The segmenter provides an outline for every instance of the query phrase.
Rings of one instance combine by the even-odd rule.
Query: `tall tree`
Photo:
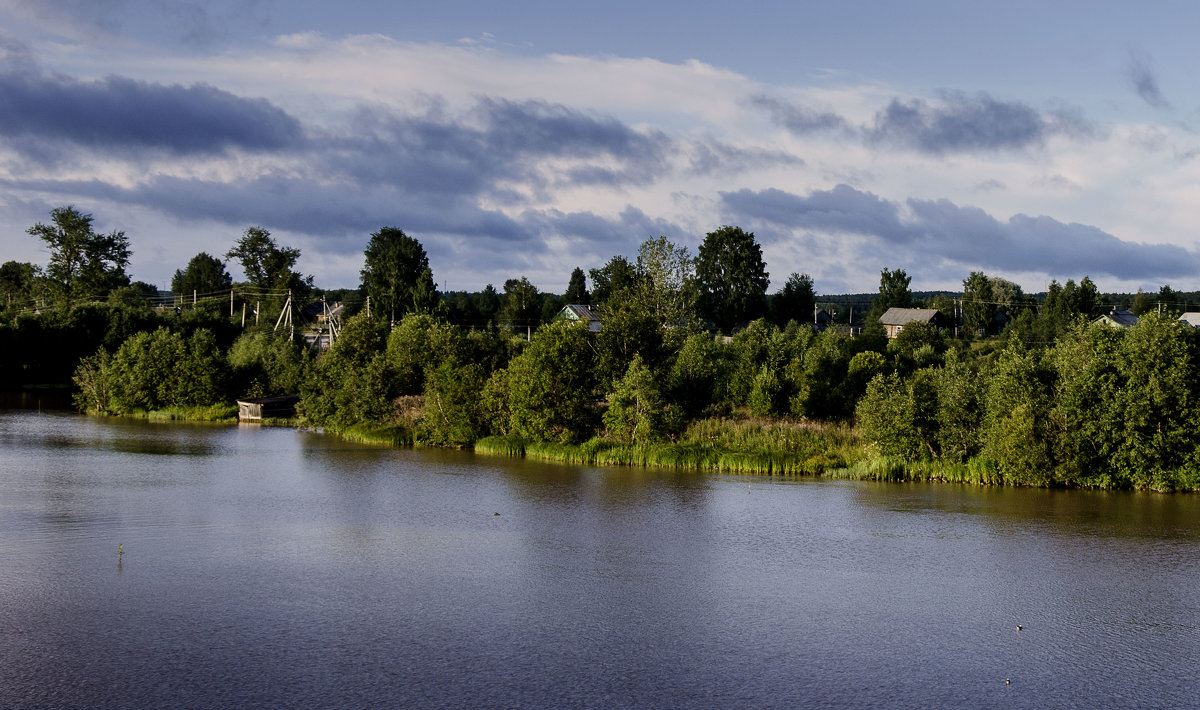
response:
[[[963,310],[964,326],[968,332],[973,333],[988,329],[993,323],[996,306],[992,299],[992,291],[989,279],[982,271],[972,271],[963,282]]]
[[[204,293],[228,290],[232,284],[232,279],[225,267],[225,262],[205,252],[200,252],[189,261],[185,269],[176,271],[171,282],[171,290],[179,294]]]
[[[312,288],[312,276],[304,277],[293,269],[301,254],[299,248],[279,246],[271,236],[269,230],[255,226],[247,229],[243,235],[225,255],[226,259],[237,259],[241,265],[246,278],[253,287],[269,291],[293,290],[293,294],[304,298]]]
[[[537,288],[524,276],[519,279],[510,279],[505,282],[503,300],[498,317],[500,321],[514,327],[532,328],[540,323],[542,299]]]
[[[589,273],[593,283],[593,302],[601,306],[613,297],[622,295],[638,281],[638,274],[636,266],[623,256],[618,255],[613,257],[605,266],[599,269],[591,269]]]
[[[8,261],[0,265],[0,297],[5,305],[14,301],[19,301],[31,298],[35,279],[40,269],[32,263],[12,261]]]
[[[793,320],[799,323],[812,323],[815,306],[815,295],[813,278],[806,274],[792,273],[780,292],[771,297],[770,304],[771,320],[781,327]]]
[[[436,306],[437,296],[426,252],[420,242],[394,227],[384,227],[372,234],[365,252],[365,264],[361,274],[363,287],[372,301],[372,311],[395,320],[402,319],[408,312],[429,312]]]
[[[1079,284],[1075,292],[1073,300],[1073,306],[1076,312],[1081,314],[1088,318],[1095,316],[1095,312],[1100,302],[1098,290],[1095,284],[1089,277],[1085,275]]]
[[[692,319],[697,297],[694,276],[694,261],[690,256],[686,247],[676,246],[663,236],[656,239],[649,239],[640,246],[637,262],[637,271],[639,278],[635,285],[633,300],[639,308],[649,315],[661,326],[681,323]]]
[[[79,211],[72,206],[54,208],[51,212],[52,224],[37,223],[26,232],[41,239],[51,251],[46,275],[58,295],[68,298],[77,297],[102,298],[115,288],[128,285],[129,279],[125,272],[131,253],[128,240],[122,231],[114,231],[108,234],[97,234],[93,228],[93,216]]]
[[[700,304],[705,314],[720,328],[728,329],[737,324],[760,317],[765,309],[765,295],[769,280],[762,257],[761,249],[755,239],[754,234],[745,232],[740,227],[724,226],[708,234],[697,252],[696,273],[700,291]]]
[[[890,270],[886,268],[881,271],[879,294],[875,303],[880,314],[893,307],[904,308],[911,307],[913,302],[910,287],[911,279],[903,269]]]
[[[1140,317],[1148,312],[1152,309],[1152,305],[1149,299],[1140,287],[1136,294],[1130,309],[1135,315]]]
[[[567,304],[590,304],[590,295],[586,286],[586,279],[583,270],[577,266],[572,272],[568,286],[563,298]]]

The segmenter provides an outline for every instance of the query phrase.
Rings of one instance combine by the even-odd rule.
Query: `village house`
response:
[[[1182,314],[1179,318],[1180,322],[1188,326],[1195,328],[1200,328],[1200,312],[1189,312]]]
[[[901,308],[892,307],[879,318],[880,322],[884,327],[886,335],[889,339],[897,337],[910,323],[928,323],[940,329],[942,325],[942,319],[938,309]]]
[[[599,332],[601,325],[601,319],[597,311],[594,307],[589,305],[572,304],[565,306],[554,318],[555,321],[586,322],[588,325],[589,332]]]
[[[832,316],[826,311],[819,307],[814,307],[813,320],[813,329],[818,332],[823,332],[834,322]]]
[[[1137,324],[1139,318],[1130,310],[1125,310],[1114,308],[1109,313],[1101,316],[1094,321],[1094,323],[1106,325],[1110,327],[1122,329],[1131,327]]]

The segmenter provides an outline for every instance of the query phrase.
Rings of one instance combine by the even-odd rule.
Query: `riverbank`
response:
[[[568,444],[526,441],[517,437],[493,436],[478,440],[474,448],[477,453],[529,458],[560,463],[626,466],[650,466],[691,470],[707,470],[725,473],[780,476],[821,475],[831,470],[845,468],[859,462],[865,453],[865,445],[852,427],[844,424],[755,420],[705,419],[694,423],[675,441],[646,444],[623,443],[596,437],[580,444]]]
[[[846,423],[776,420],[765,418],[712,418],[695,421],[674,440],[639,445],[597,437],[578,444],[530,441],[514,436],[487,436],[466,447],[481,454],[577,465],[652,467],[742,475],[781,476],[812,476],[848,480],[900,482],[939,482],[986,486],[1143,490],[1159,492],[1200,492],[1199,481],[1183,480],[1135,485],[1120,481],[1007,474],[992,462],[978,456],[964,463],[941,460],[909,461],[879,454],[854,426]],[[316,430],[355,443],[406,448],[424,447],[408,426],[361,423],[345,427],[320,427]],[[186,407],[147,411],[139,410],[118,416],[154,421],[177,421],[236,424],[237,405],[217,405],[210,407]],[[301,419],[263,420],[262,425],[313,428]]]

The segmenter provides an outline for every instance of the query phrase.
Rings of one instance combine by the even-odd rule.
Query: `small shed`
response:
[[[239,421],[246,421],[250,422],[261,421],[265,418],[288,418],[295,415],[295,408],[300,399],[299,395],[280,395],[271,397],[256,398],[237,401],[239,412],[238,417]]]
[[[888,309],[879,319],[885,330],[888,339],[897,337],[908,324],[915,323],[928,323],[940,328],[942,326],[940,312],[936,309],[901,308],[893,307]]]
[[[564,320],[572,322],[587,322],[589,331],[594,333],[599,331],[601,327],[601,319],[598,312],[593,306],[577,304],[566,305],[555,317],[554,321]]]

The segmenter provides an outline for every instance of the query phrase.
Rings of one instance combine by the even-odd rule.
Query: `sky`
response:
[[[123,230],[132,244],[131,277],[163,287],[199,251],[222,257],[249,226],[266,227],[280,244],[301,249],[300,269],[324,288],[356,287],[370,234],[394,226],[423,243],[440,290],[474,290],[524,275],[543,291],[562,293],[574,268],[595,269],[660,234],[695,254],[706,233],[733,224],[757,235],[774,292],[794,273],[810,274],[820,295],[876,291],[882,269],[905,269],[915,290],[958,290],[972,270],[1007,278],[1031,292],[1087,275],[1104,291],[1200,290],[1200,134],[1200,102],[1193,67],[1200,66],[1200,4],[1192,2],[754,2],[483,2],[252,0],[0,0],[0,259],[47,263],[48,253],[26,230],[65,204],[93,214],[97,231]]]

